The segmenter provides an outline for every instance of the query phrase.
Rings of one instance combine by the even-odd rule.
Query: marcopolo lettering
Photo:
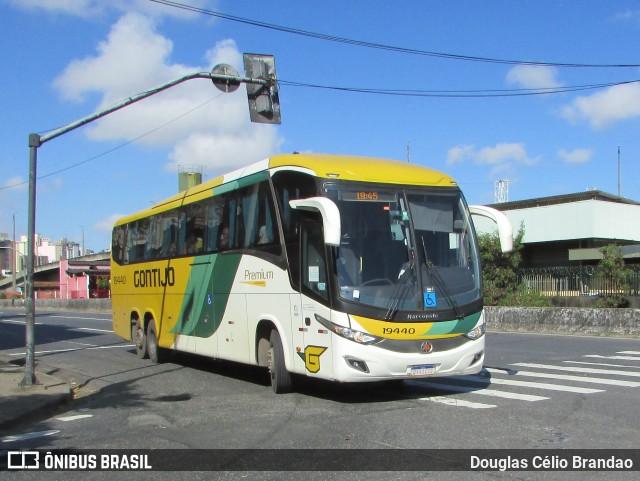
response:
[[[133,281],[136,288],[160,287],[173,286],[175,282],[175,274],[173,266],[163,269],[157,268],[153,269],[135,270],[133,276]]]

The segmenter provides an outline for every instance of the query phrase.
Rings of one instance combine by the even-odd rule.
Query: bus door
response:
[[[333,371],[331,349],[331,336],[329,331],[316,320],[316,314],[330,320],[331,315],[329,307],[329,291],[327,270],[326,251],[323,238],[322,223],[319,217],[303,221],[300,226],[300,295],[299,316],[293,316],[293,322],[299,325],[293,327],[294,335],[301,331],[302,336],[298,336],[298,340],[303,345],[297,344],[296,353],[297,357],[304,362],[304,371],[309,376],[317,376],[330,379]]]

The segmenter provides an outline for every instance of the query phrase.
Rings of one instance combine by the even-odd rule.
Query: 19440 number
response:
[[[383,328],[383,334],[393,335],[394,334],[399,335],[397,334],[411,335],[416,333],[416,332],[415,328],[401,328],[398,327],[394,328]]]

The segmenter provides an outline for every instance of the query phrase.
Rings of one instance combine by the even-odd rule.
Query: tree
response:
[[[597,272],[604,281],[604,295],[596,301],[596,307],[628,307],[629,301],[627,294],[630,288],[630,277],[631,271],[626,267],[620,247],[615,244],[610,244],[599,249],[603,256],[597,266]]]
[[[517,273],[522,261],[523,238],[525,233],[524,226],[521,224],[519,229],[513,240],[513,251],[505,253],[501,251],[498,233],[488,234],[480,234],[478,238],[483,274],[484,305],[512,305],[545,306],[550,305],[550,301],[538,293],[520,286],[517,279]]]

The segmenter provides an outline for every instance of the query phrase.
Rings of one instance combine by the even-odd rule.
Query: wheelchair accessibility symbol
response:
[[[436,308],[437,306],[437,299],[435,291],[428,291],[423,293],[424,303],[424,307],[427,308]]]

